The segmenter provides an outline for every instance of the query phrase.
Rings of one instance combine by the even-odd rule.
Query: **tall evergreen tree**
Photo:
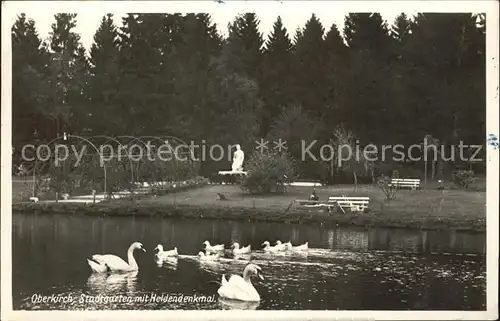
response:
[[[417,15],[413,24],[410,45],[412,50],[409,58],[412,64],[418,65],[418,72],[413,82],[416,120],[419,125],[421,135],[431,134],[443,141],[457,143],[459,139],[469,139],[478,140],[485,135],[471,128],[484,128],[485,108],[475,109],[478,103],[484,106],[485,93],[484,42],[484,36],[478,27],[474,16],[466,13],[458,14],[427,13]],[[422,97],[421,92],[425,92],[426,103],[416,97]],[[471,134],[475,131],[480,135]]]
[[[218,33],[215,25],[207,14],[188,14],[183,17],[179,35],[179,42],[175,46],[175,65],[170,72],[175,80],[173,84],[174,92],[186,94],[176,95],[173,104],[177,120],[171,124],[168,130],[175,132],[184,137],[198,140],[202,140],[205,135],[210,132],[213,126],[206,121],[212,119],[210,89],[213,80],[210,72],[213,61],[219,54],[222,44],[222,39]]]
[[[16,149],[20,146],[28,142],[32,142],[34,132],[38,132],[40,139],[46,139],[51,136],[44,131],[46,123],[45,116],[47,105],[48,94],[49,94],[45,79],[45,73],[49,62],[46,48],[42,43],[35,26],[35,22],[31,19],[27,19],[25,14],[20,14],[12,28],[12,83],[13,87],[12,98],[12,119],[13,145]]]
[[[346,90],[349,84],[345,82],[345,76],[348,71],[348,55],[347,48],[341,35],[336,25],[332,24],[331,28],[327,33],[325,39],[325,60],[326,82],[326,90],[327,96],[325,101],[326,105],[326,109],[324,115],[326,122],[332,126],[327,126],[325,129],[333,127],[337,124],[346,120],[343,117],[343,108],[348,108],[349,104],[349,99],[347,96]]]
[[[396,17],[393,25],[391,29],[391,34],[393,37],[395,39],[400,43],[404,42],[410,33],[411,31],[411,22],[410,20],[405,13],[402,13]]]
[[[351,84],[347,91],[347,97],[350,97],[349,108],[344,115],[349,119],[346,123],[360,138],[363,143],[381,143],[392,136],[392,130],[389,118],[391,114],[390,107],[390,67],[387,63],[391,56],[390,46],[390,39],[387,26],[378,13],[351,13],[345,17],[344,35],[349,49],[349,72],[346,78],[347,83]],[[376,127],[383,123],[387,131],[380,131]]]
[[[228,39],[222,39],[207,14],[128,14],[117,29],[110,14],[103,17],[88,58],[74,30],[77,23],[75,14],[57,14],[52,29],[49,46],[44,45],[37,34],[34,21],[21,14],[12,28],[13,60],[13,129],[15,146],[32,141],[35,130],[46,142],[67,129],[77,133],[91,128],[92,134],[166,135],[225,145],[239,143],[248,151],[259,133],[264,137],[289,135],[296,125],[315,139],[329,140],[332,126],[342,123],[359,137],[361,143],[416,143],[429,134],[445,143],[467,142],[476,143],[484,139],[485,121],[485,15],[457,14],[420,14],[410,19],[404,14],[398,15],[390,29],[378,13],[351,13],[345,18],[344,40],[335,24],[326,32],[314,14],[302,29],[296,31],[292,42],[279,16],[264,47],[258,20],[254,13],[239,15],[231,24]],[[205,174],[230,165],[210,163]],[[314,176],[317,169],[306,165],[300,170]],[[297,152],[300,146],[289,146]]]
[[[295,101],[301,104],[305,110],[311,112],[314,117],[321,116],[325,113],[326,99],[326,72],[324,66],[324,62],[326,55],[324,38],[324,28],[318,18],[313,14],[306,23],[304,28],[301,33],[297,33],[297,39],[295,45],[294,60],[295,72],[294,76],[296,80],[294,87],[295,97]]]
[[[392,59],[389,62],[391,71],[390,76],[391,86],[390,90],[391,94],[391,102],[389,106],[390,109],[386,119],[392,123],[393,136],[399,138],[400,143],[413,144],[415,140],[415,136],[412,132],[407,130],[413,126],[412,122],[415,118],[414,111],[412,107],[413,99],[409,90],[411,87],[411,82],[414,77],[416,70],[415,66],[410,63],[409,56],[411,49],[409,45],[409,40],[411,36],[411,27],[413,22],[409,19],[405,13],[400,13],[395,19],[391,28],[391,47],[390,47]]]
[[[63,13],[54,15],[56,22],[52,24],[52,30],[50,34],[51,63],[49,81],[51,93],[51,115],[54,120],[54,136],[62,135],[62,133],[66,128],[72,113],[72,107],[68,101],[68,94],[72,89],[73,86],[78,86],[74,68],[79,44],[80,36],[71,30],[77,25],[76,14],[70,14]]]
[[[259,26],[260,22],[255,13],[245,13],[245,14],[238,16],[230,26],[230,34],[228,41],[239,58],[245,73],[252,79],[259,80],[259,73],[261,70],[263,47],[264,41],[262,37],[262,33],[259,30]]]
[[[292,60],[292,49],[293,47],[286,28],[284,26],[279,16],[273,26],[273,30],[269,36],[265,47],[262,75],[262,83],[260,87],[260,92],[263,98],[265,104],[261,118],[261,135],[266,135],[272,123],[279,115],[282,108],[287,105],[293,103],[293,96],[291,79],[293,75],[291,74]]]
[[[85,128],[93,133],[105,134],[110,135],[124,132],[123,125],[123,114],[118,107],[117,96],[120,73],[118,63],[118,30],[114,23],[112,14],[109,14],[102,17],[100,25],[94,36],[94,42],[91,47],[90,54],[91,71],[92,75],[89,86],[90,105],[86,117]]]
[[[79,45],[76,52],[72,75],[72,84],[68,89],[66,96],[67,105],[71,106],[71,114],[68,120],[68,126],[72,132],[83,133],[85,130],[90,107],[90,70],[90,66],[86,51],[83,46]]]

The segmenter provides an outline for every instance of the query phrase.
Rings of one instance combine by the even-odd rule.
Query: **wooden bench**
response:
[[[299,206],[309,208],[325,208],[330,209],[328,208],[336,206],[335,204],[328,202],[323,201],[307,200],[303,200],[297,199],[299,200],[294,200],[294,202],[295,206]]]
[[[345,213],[349,211],[354,212],[366,212],[368,208],[369,201],[369,197],[351,197],[341,196],[339,197],[329,197],[327,202],[323,201],[305,200],[295,200],[294,203],[296,205],[307,208],[313,208],[326,209],[330,211],[334,208],[340,208],[343,213]]]
[[[344,213],[348,210],[352,212],[366,212],[368,208],[369,201],[369,197],[355,197],[341,196],[339,197],[329,197],[328,203],[339,205],[338,206]]]
[[[404,179],[394,178],[392,179],[391,180],[391,185],[396,187],[399,188],[410,188],[413,190],[418,189],[420,186],[420,179]]]

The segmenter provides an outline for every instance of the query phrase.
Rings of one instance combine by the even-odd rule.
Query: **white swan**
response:
[[[308,249],[308,242],[305,243],[301,245],[295,246],[292,247],[292,251],[307,251]]]
[[[163,246],[160,244],[158,244],[154,250],[158,252],[154,255],[159,259],[165,259],[169,257],[173,257],[178,256],[178,254],[177,247],[175,247],[171,250],[165,251],[163,250]]]
[[[237,255],[238,254],[246,254],[251,253],[251,245],[249,245],[245,247],[240,248],[240,247],[239,243],[236,242],[232,244],[233,250],[233,254]]]
[[[219,254],[215,254],[211,255],[212,254],[205,254],[205,253],[200,251],[198,254],[200,261],[213,261],[218,259],[219,258]]]
[[[251,281],[251,276],[258,276],[262,280],[264,280],[262,273],[262,269],[258,266],[256,264],[250,263],[245,268],[243,272],[243,277],[236,275],[232,275],[227,281],[224,274],[222,275],[221,286],[218,290],[218,294],[223,298],[228,299],[244,301],[260,301],[260,296],[257,291],[254,287]]]
[[[146,252],[141,242],[134,242],[129,248],[127,252],[128,263],[121,258],[115,255],[109,254],[96,254],[92,256],[92,260],[87,259],[88,263],[94,273],[104,273],[108,271],[117,272],[126,272],[137,271],[139,268],[133,254],[134,250],[138,249]]]
[[[213,247],[208,240],[203,243],[205,246],[205,251],[213,252],[224,251],[224,244],[213,245]]]
[[[279,252],[282,250],[279,247],[273,246],[270,245],[269,241],[266,241],[262,243],[262,246],[264,246],[263,250],[266,252]]]

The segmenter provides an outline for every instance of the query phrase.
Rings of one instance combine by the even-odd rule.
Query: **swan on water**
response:
[[[246,254],[251,253],[251,245],[249,245],[245,247],[240,248],[240,247],[239,243],[235,242],[232,246],[233,250],[233,254]]]
[[[294,251],[304,251],[308,250],[308,242],[305,242],[304,244],[296,246],[292,246],[291,250]]]
[[[281,251],[291,250],[293,246],[292,245],[290,241],[286,242],[288,243],[283,243],[279,240],[277,240],[275,246],[277,248]]]
[[[199,259],[202,261],[210,261],[217,260],[219,258],[219,254],[205,254],[204,252],[200,251],[198,254]]]
[[[249,263],[245,268],[243,272],[243,277],[236,275],[232,275],[227,281],[224,274],[223,276],[222,274],[221,285],[218,291],[219,296],[223,298],[228,299],[244,301],[260,301],[260,295],[254,287],[251,281],[251,276],[256,276],[263,280],[262,270],[257,264]]]
[[[115,272],[126,272],[137,271],[139,268],[136,261],[134,257],[134,250],[141,250],[145,252],[147,251],[144,248],[142,243],[138,242],[132,243],[127,252],[128,263],[121,258],[115,255],[109,254],[94,254],[91,259],[87,259],[88,263],[94,273],[104,273],[108,271]]]
[[[154,255],[159,259],[164,259],[168,257],[173,257],[178,256],[178,254],[177,247],[175,247],[171,250],[164,251],[163,248],[164,247],[160,244],[158,244],[154,250],[158,252]]]
[[[262,246],[264,246],[263,250],[266,252],[279,252],[282,250],[279,247],[275,246],[271,246],[269,242],[270,241],[266,241],[262,243]]]
[[[224,244],[213,245],[213,247],[208,240],[203,243],[205,246],[205,251],[213,252],[224,251]]]

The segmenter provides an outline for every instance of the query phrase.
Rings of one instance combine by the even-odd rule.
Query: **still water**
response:
[[[109,218],[66,215],[37,215],[13,213],[13,303],[16,310],[36,310],[177,309],[300,309],[325,310],[486,310],[486,289],[485,234],[450,233],[379,229],[330,228],[276,223],[251,223],[231,221],[117,217]],[[262,300],[256,304],[244,304],[220,300],[216,294],[222,274],[241,274],[249,260],[262,267],[265,280],[252,281]],[[139,267],[138,273],[118,275],[93,275],[85,259],[96,253],[116,254],[125,259],[128,248],[133,241],[141,241],[148,252],[135,252]],[[229,255],[217,262],[200,262],[196,257],[206,239],[215,244],[225,243],[228,248],[233,241],[244,245],[251,244],[253,251],[250,256],[234,259]],[[277,240],[290,241],[295,245],[309,242],[309,251],[305,254],[266,254],[259,250],[263,241],[267,240],[273,243]],[[167,249],[178,247],[180,257],[160,265],[155,262],[153,249],[160,243]],[[193,296],[204,297],[203,302],[174,302],[167,297]],[[105,297],[119,297],[123,299],[104,301]],[[52,301],[42,302],[41,298],[52,296]]]

